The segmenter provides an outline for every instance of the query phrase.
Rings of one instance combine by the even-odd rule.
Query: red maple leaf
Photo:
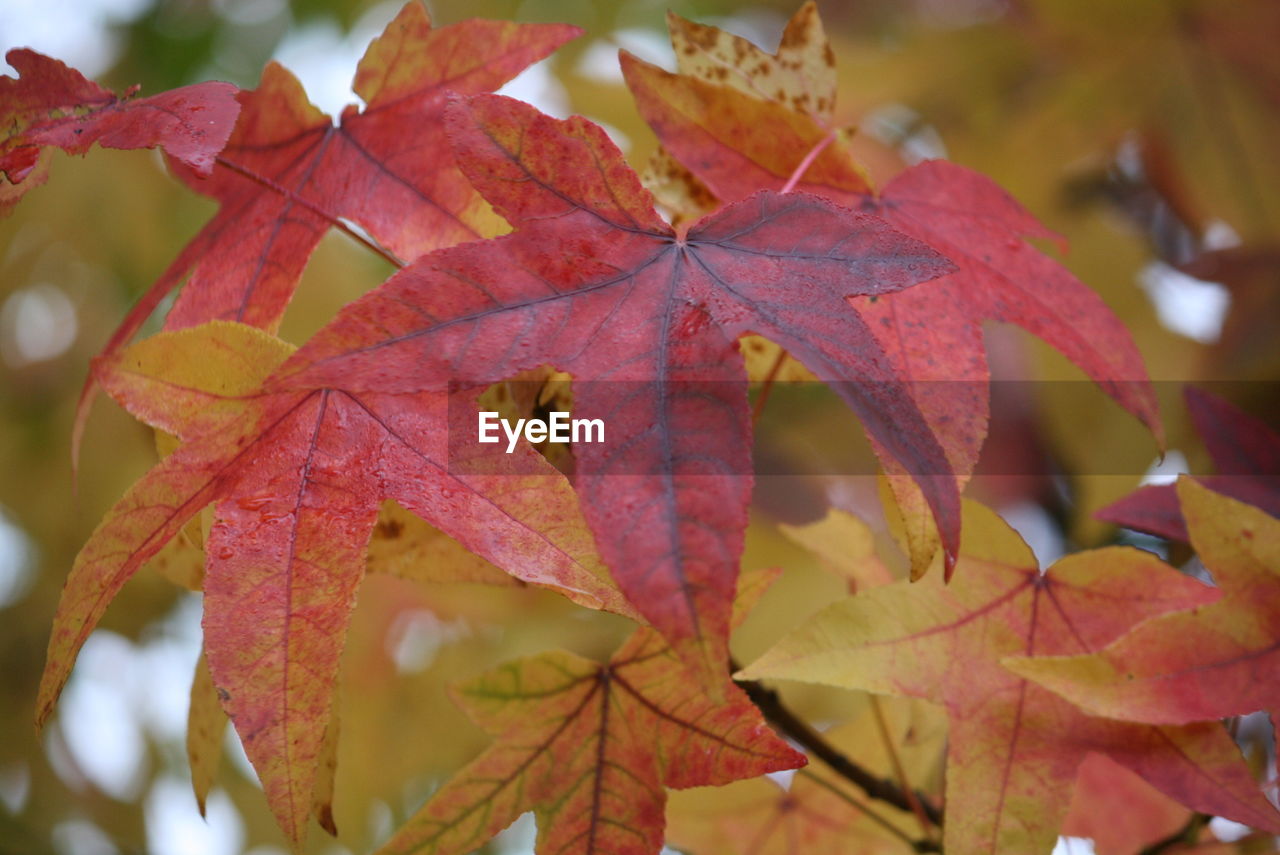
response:
[[[19,78],[0,77],[0,127],[6,130],[0,140],[0,171],[8,180],[0,183],[0,217],[8,213],[25,193],[45,180],[47,167],[45,148],[52,145],[73,154],[84,154],[94,142],[110,148],[127,149],[159,147],[199,175],[208,175],[218,153],[226,143],[240,108],[235,97],[237,88],[228,83],[206,82],[142,98],[119,97],[61,62],[25,48],[9,50],[5,60],[19,72]]]
[[[264,393],[259,384],[293,349],[267,334],[241,324],[217,323],[149,338],[96,366],[102,386],[136,417],[183,440],[181,446],[142,477],[112,509],[78,555],[60,599],[39,694],[37,722],[48,718],[80,647],[122,585],[207,505],[214,504],[214,522],[205,544],[204,633],[210,671],[280,824],[295,843],[304,837],[320,748],[333,705],[334,681],[357,588],[365,574],[365,552],[383,499],[393,498],[470,549],[523,580],[558,590],[581,604],[636,615],[609,583],[566,480],[527,446],[515,457],[481,447],[463,475],[450,473],[447,440],[448,395],[443,389],[407,395],[353,393],[330,389]]]
[[[409,260],[437,248],[482,236],[492,215],[456,168],[440,122],[448,94],[490,92],[582,31],[572,26],[470,20],[433,30],[422,3],[411,0],[368,48],[357,69],[353,87],[366,106],[347,106],[338,123],[309,103],[297,79],[277,62],[267,65],[258,89],[241,93],[242,115],[210,178],[196,178],[179,166],[174,169],[192,189],[219,200],[219,211],[187,245],[125,319],[103,351],[109,355],[131,337],[170,291],[187,277],[187,284],[165,321],[170,330],[218,319],[231,320],[273,330],[280,320],[312,251],[329,228],[350,219],[392,256]]]
[[[983,175],[944,161],[927,161],[905,171],[878,193],[869,188],[864,174],[837,136],[782,89],[776,100],[756,91],[686,74],[672,74],[622,53],[623,72],[640,111],[665,148],[716,198],[729,203],[765,188],[796,186],[857,209],[875,212],[896,228],[946,254],[959,268],[926,289],[911,289],[892,295],[855,297],[850,301],[898,375],[911,381],[909,390],[945,448],[952,469],[962,480],[972,473],[988,429],[989,377],[981,324],[988,319],[1016,323],[1056,347],[1163,440],[1156,402],[1140,355],[1127,329],[1096,294],[1058,263],[1030,246],[1024,238],[1057,239],[1005,191]],[[890,481],[905,514],[914,574],[923,573],[939,543],[911,480],[895,477]],[[716,63],[701,71],[711,77]]]
[[[1274,516],[1280,516],[1280,435],[1263,422],[1240,410],[1222,399],[1188,385],[1184,390],[1185,404],[1219,474],[1199,477],[1199,481],[1215,491],[1255,506]],[[1096,512],[1098,519],[1172,540],[1186,542],[1190,539],[1182,516],[1175,485],[1148,485]]]
[[[628,598],[714,686],[727,660],[728,619],[751,486],[747,389],[736,337],[753,331],[781,343],[838,392],[861,417],[869,433],[921,480],[948,546],[958,541],[958,498],[942,451],[847,296],[895,291],[952,269],[940,255],[869,215],[851,212],[810,194],[761,192],[677,233],[656,215],[650,197],[602,129],[579,117],[559,122],[516,100],[479,95],[452,108],[448,120],[460,167],[517,232],[499,239],[447,249],[426,257],[346,309],[283,368],[273,388],[298,390],[316,387],[403,393],[455,382],[477,385],[545,362],[574,375],[574,416],[604,422],[608,442],[576,446],[576,485],[603,555]]]

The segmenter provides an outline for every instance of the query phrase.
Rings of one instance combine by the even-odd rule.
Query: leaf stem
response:
[[[836,138],[836,131],[832,130],[827,133],[806,155],[790,176],[790,177],[779,193],[786,194],[792,191],[800,179],[818,157]]]
[[[758,424],[773,384],[787,356],[786,350],[780,347],[779,352],[763,381],[760,393],[752,409],[751,422],[753,430]]]
[[[300,205],[321,218],[398,269],[405,267],[406,263],[389,251],[354,229],[338,217],[332,214],[291,190],[220,155],[217,159],[218,164]]]
[[[840,775],[859,787],[871,798],[888,803],[904,811],[912,811],[912,801],[898,784],[890,780],[880,778],[862,767],[835,748],[815,729],[785,706],[777,692],[757,682],[746,680],[738,683],[766,718],[784,734],[806,749]],[[919,792],[913,795],[927,821],[940,828],[943,822],[942,812]],[[734,671],[740,670],[736,663],[732,663]]]

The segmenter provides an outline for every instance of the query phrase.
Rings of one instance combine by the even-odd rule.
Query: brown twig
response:
[[[908,812],[912,812],[912,801],[896,782],[878,777],[862,767],[835,748],[815,729],[785,706],[777,692],[754,681],[740,681],[739,685],[770,723],[837,773],[859,787],[871,798],[881,801]],[[943,820],[942,812],[921,793],[912,793],[924,815],[934,826],[941,827]],[[733,671],[740,670],[733,662]]]
[[[917,852],[942,852],[940,846],[931,839],[915,840],[887,819],[879,815],[868,806],[831,782],[807,769],[801,769],[798,774],[829,791],[856,809]]]

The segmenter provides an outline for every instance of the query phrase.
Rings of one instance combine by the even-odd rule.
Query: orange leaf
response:
[[[771,100],[785,104],[797,112],[809,114],[821,123],[829,122],[834,111],[836,91],[835,56],[827,40],[815,2],[807,0],[792,17],[783,31],[777,55],[771,55],[748,40],[714,27],[694,22],[669,12],[667,20],[679,72],[684,75],[720,83],[764,100]]]
[[[832,132],[806,112],[800,112],[783,103],[761,99],[739,89],[686,75],[672,74],[623,52],[620,57],[623,72],[640,112],[667,150],[722,201],[735,201],[750,194],[743,191],[750,181],[755,188],[780,189],[809,152],[814,151]],[[841,145],[825,145],[802,176],[795,188],[825,196],[836,201],[846,201],[850,195],[871,191],[865,173]]]

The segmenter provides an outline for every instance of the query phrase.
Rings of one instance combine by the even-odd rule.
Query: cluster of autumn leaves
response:
[[[740,336],[761,334],[835,390],[859,416],[887,471],[884,494],[917,582],[864,578],[859,594],[820,612],[738,676],[800,680],[934,701],[947,712],[945,826],[915,803],[922,829],[907,834],[899,820],[831,822],[803,799],[831,798],[831,779],[812,772],[774,795],[814,851],[897,851],[920,842],[952,852],[1048,852],[1062,827],[1079,765],[1104,754],[1194,810],[1280,833],[1280,821],[1219,718],[1276,707],[1280,537],[1274,517],[1231,496],[1237,482],[1183,482],[1159,495],[1218,584],[1210,588],[1138,550],[1114,548],[1074,554],[1042,572],[1024,541],[991,511],[959,498],[986,436],[988,371],[980,323],[1014,322],[1054,345],[1159,436],[1156,402],[1132,338],[1093,292],[1023,239],[1053,236],[990,179],[945,161],[922,162],[877,191],[849,152],[835,116],[834,60],[812,3],[797,12],[774,55],[718,30],[671,17],[675,74],[622,54],[622,68],[639,110],[664,146],[641,181],[601,129],[578,116],[562,121],[490,92],[576,34],[573,27],[472,21],[433,30],[421,6],[411,2],[368,49],[354,80],[365,109],[348,108],[336,123],[310,105],[295,78],[272,63],[253,92],[208,83],[140,99],[118,99],[59,63],[25,50],[8,54],[21,77],[0,79],[9,137],[0,143],[0,204],[9,207],[45,174],[49,147],[161,147],[181,180],[221,205],[131,314],[94,366],[92,383],[160,433],[163,458],[108,514],[76,560],[56,615],[37,718],[48,718],[81,646],[122,584],[186,529],[204,545],[204,569],[183,581],[203,591],[205,648],[192,705],[193,742],[214,740],[222,714],[233,721],[281,828],[300,846],[312,815],[331,827],[335,684],[347,623],[366,568],[370,535],[391,499],[438,530],[431,566],[385,563],[410,578],[484,580],[491,567],[642,625],[606,664],[555,651],[513,662],[457,689],[457,699],[495,742],[439,790],[383,851],[470,852],[528,810],[537,814],[539,852],[658,852],[668,790],[723,784],[805,765],[728,674],[728,633],[768,584],[768,574],[737,578],[750,494],[751,422]],[[531,449],[478,449],[463,462],[448,437],[451,408],[471,408],[484,385],[546,364],[586,381],[574,390],[574,415],[604,420],[612,442],[575,448],[572,481]],[[403,268],[297,349],[273,336],[311,252],[329,228],[341,228]],[[161,334],[127,345],[152,311],[182,282]],[[672,842],[718,852],[706,829],[673,827]],[[1264,470],[1280,442],[1250,427]]]

